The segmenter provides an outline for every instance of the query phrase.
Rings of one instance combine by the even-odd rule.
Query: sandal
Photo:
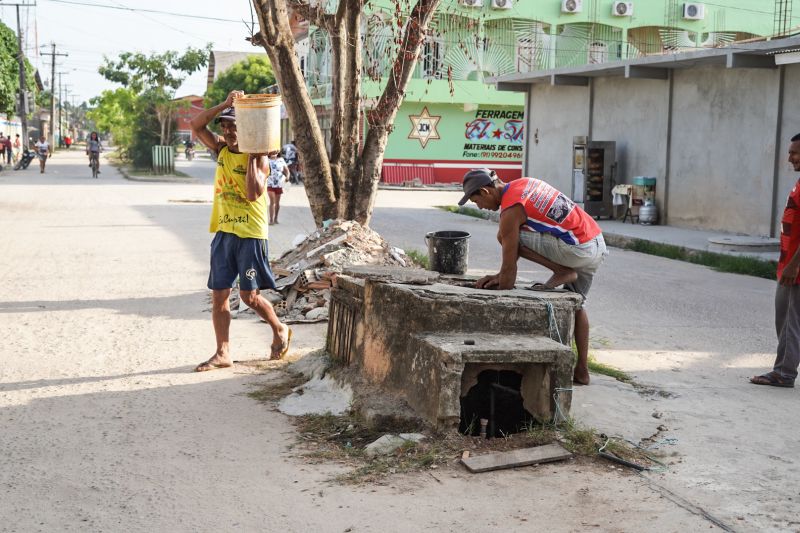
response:
[[[561,289],[552,287],[548,287],[545,283],[535,283],[531,286],[526,288],[528,290],[543,292],[566,292],[565,289]]]
[[[208,360],[200,364],[193,370],[196,372],[204,372],[212,370],[227,368],[231,367],[233,365],[230,363],[215,363],[211,361],[217,356],[213,356]]]
[[[285,342],[282,341],[280,344],[271,344],[271,352],[269,360],[279,360],[283,358],[288,352],[293,332],[291,328],[287,326],[287,333]]]
[[[763,385],[786,388],[794,388],[794,381],[783,380],[778,374],[773,371],[762,375],[751,377],[750,383],[758,385]]]

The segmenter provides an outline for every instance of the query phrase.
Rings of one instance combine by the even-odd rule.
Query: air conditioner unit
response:
[[[562,0],[561,11],[563,13],[578,13],[582,11],[582,0]]]
[[[704,4],[698,3],[685,3],[683,6],[683,18],[689,20],[700,20],[704,19],[704,12],[705,8]]]
[[[495,9],[507,10],[513,8],[513,0],[492,0],[492,8]]]
[[[633,2],[614,1],[612,9],[612,15],[622,17],[629,17],[633,15]]]
[[[482,7],[483,5],[483,0],[461,0],[461,4],[466,7],[475,8]]]

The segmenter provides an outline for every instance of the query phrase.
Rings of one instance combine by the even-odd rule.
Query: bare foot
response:
[[[271,347],[271,352],[269,360],[278,360],[283,358],[286,354],[288,352],[292,336],[292,329],[287,325],[281,323],[281,329],[278,337],[274,338]]]
[[[568,283],[572,283],[577,280],[577,272],[570,269],[562,272],[554,273],[543,285],[548,288],[555,288]]]
[[[574,371],[573,378],[573,383],[580,385],[589,385],[590,381],[590,377],[589,373],[588,368],[580,368],[576,367]]]
[[[204,362],[199,364],[195,369],[195,372],[203,372],[218,369],[231,367],[232,363],[229,357],[218,354],[214,354],[211,358]]]

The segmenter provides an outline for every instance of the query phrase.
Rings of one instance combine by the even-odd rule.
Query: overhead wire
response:
[[[76,5],[109,9],[121,10],[138,13],[149,13],[183,18],[203,20],[218,22],[224,22],[241,24],[242,20],[237,20],[222,18],[189,14],[159,10],[140,8],[128,7],[130,6],[102,4],[72,0],[39,0],[42,1],[56,3]]]

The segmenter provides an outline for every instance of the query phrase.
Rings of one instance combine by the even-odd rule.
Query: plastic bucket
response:
[[[250,153],[266,153],[280,150],[281,144],[280,131],[281,116],[280,112],[281,104],[281,96],[273,94],[253,94],[234,99],[234,106],[236,113],[236,121],[239,152]]]
[[[425,239],[428,249],[428,253],[431,270],[445,274],[462,274],[466,273],[468,256],[468,240],[470,236],[469,232],[459,231],[438,231],[426,233]]]

